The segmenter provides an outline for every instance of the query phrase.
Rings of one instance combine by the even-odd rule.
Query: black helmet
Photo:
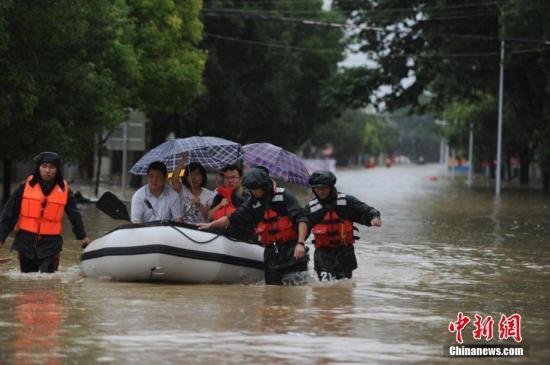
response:
[[[249,189],[249,190],[254,189],[262,189],[266,191],[270,191],[273,187],[272,182],[265,170],[258,168],[252,168],[243,175],[242,181],[242,185]]]
[[[60,169],[63,163],[61,157],[55,152],[42,152],[40,153],[34,157],[34,161],[37,165],[38,166],[44,163],[51,163],[55,165],[58,169]]]
[[[65,188],[62,171],[63,162],[61,158],[57,153],[53,152],[41,152],[32,159],[36,164],[33,173],[33,177],[29,183],[33,186],[40,181],[40,174],[39,170],[41,164],[46,163],[50,163],[56,166],[57,172],[55,182],[57,184],[63,189]]]
[[[312,188],[315,187],[326,186],[330,187],[334,187],[336,183],[337,179],[335,175],[332,172],[328,171],[317,171],[319,172],[315,172],[310,176],[309,181],[309,183]]]

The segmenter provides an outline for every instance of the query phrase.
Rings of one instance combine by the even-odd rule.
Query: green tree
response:
[[[209,55],[204,75],[204,81],[207,91],[194,108],[193,112],[182,116],[183,126],[181,134],[195,134],[216,135],[228,138],[244,143],[267,141],[293,150],[310,137],[311,130],[331,119],[332,115],[324,102],[324,92],[332,76],[336,73],[338,62],[342,59],[343,45],[340,41],[342,37],[342,29],[321,27],[280,19],[295,17],[297,12],[307,14],[305,17],[322,21],[344,20],[335,14],[321,10],[322,2],[318,0],[267,2],[238,2],[226,0],[206,0],[203,13],[205,28],[205,38],[204,45]]]
[[[202,90],[201,79],[205,56],[196,46],[200,41],[202,29],[198,16],[201,0],[136,0],[132,1],[116,0],[47,0],[41,1],[20,0],[0,2],[0,89],[0,126],[6,137],[0,140],[0,150],[4,164],[4,200],[9,196],[11,161],[28,159],[41,150],[56,150],[68,160],[79,159],[92,151],[96,135],[106,129],[110,129],[124,120],[126,107],[136,107],[151,113],[171,113],[184,111]]]
[[[0,104],[2,108],[2,130],[8,138],[0,139],[0,148],[4,163],[4,200],[9,194],[11,160],[27,159],[38,151],[47,149],[59,151],[69,160],[81,157],[92,148],[94,135],[106,125],[112,125],[120,122],[124,115],[123,107],[128,103],[132,95],[132,89],[125,85],[137,76],[136,61],[132,46],[124,38],[132,26],[127,17],[127,10],[123,2],[101,1],[46,1],[40,2],[20,0],[3,4],[2,11],[3,51],[0,56],[0,67],[3,71],[0,83]]]
[[[381,153],[392,153],[398,149],[399,143],[399,132],[396,127],[390,124],[386,118],[369,114],[360,110],[345,110],[341,116],[319,127],[312,131],[311,138],[312,143],[319,148],[329,144],[334,145],[334,155],[339,165],[347,165],[350,163],[357,163],[360,156],[366,154],[377,156]]]
[[[127,0],[130,11],[129,17],[134,23],[135,35],[134,46],[138,57],[141,79],[141,83],[138,91],[139,99],[134,102],[148,113],[173,113],[182,112],[189,108],[194,99],[204,91],[201,78],[206,58],[206,54],[197,47],[202,38],[202,24],[198,17],[202,0]]]
[[[444,134],[448,141],[450,146],[457,148],[460,155],[466,158],[469,144],[469,126],[473,122],[474,130],[474,150],[473,152],[474,164],[478,164],[483,160],[490,162],[494,160],[494,152],[496,149],[496,140],[495,131],[497,127],[497,121],[494,116],[497,112],[497,105],[494,95],[485,95],[479,97],[479,101],[475,102],[456,102],[449,104],[443,113],[443,117],[448,123],[444,128]],[[491,173],[494,177],[494,167],[491,162]],[[505,130],[504,136],[509,136],[508,130]],[[504,145],[508,145],[509,138],[505,141]]]
[[[518,38],[537,39],[550,39],[550,24],[547,20],[550,14],[550,9],[544,1],[537,0],[533,1],[507,0],[497,2],[440,0],[436,1],[418,0],[409,1],[397,0],[351,2],[343,0],[335,0],[335,6],[344,11],[356,25],[376,27],[358,31],[356,39],[361,45],[361,50],[376,62],[376,67],[362,70],[363,77],[356,80],[346,93],[364,104],[373,103],[393,109],[404,106],[414,105],[413,111],[433,110],[438,116],[452,103],[483,103],[486,95],[497,96],[500,42],[499,37],[509,38],[507,49],[505,80],[506,128],[510,136],[511,153],[519,154],[522,168],[521,181],[527,184],[529,165],[536,150],[541,144],[541,130],[549,123],[548,102],[550,95],[548,72],[550,68],[549,47],[542,44],[519,41]],[[430,94],[429,103],[425,104],[419,100],[426,93]],[[382,87],[389,89],[388,93],[379,92]]]

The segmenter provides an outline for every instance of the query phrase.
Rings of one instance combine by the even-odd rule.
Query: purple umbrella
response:
[[[243,158],[244,162],[252,166],[264,166],[269,169],[269,174],[286,182],[300,185],[309,186],[309,174],[302,160],[296,155],[270,143],[254,143],[243,146]]]
[[[235,142],[220,138],[214,137],[199,137],[195,136],[187,138],[170,140],[156,147],[144,155],[130,170],[131,173],[137,175],[146,175],[147,168],[149,164],[155,161],[160,161],[166,163],[168,171],[174,171],[180,161],[183,152],[189,152],[189,158],[188,162],[198,162],[207,168],[221,168],[229,164],[235,164],[241,157],[241,145]]]

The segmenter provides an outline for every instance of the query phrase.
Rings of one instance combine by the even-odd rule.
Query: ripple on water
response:
[[[29,273],[22,273],[19,269],[13,268],[1,273],[0,275],[4,276],[12,280],[38,281],[59,280],[62,282],[72,282],[82,279],[80,267],[77,265],[73,265],[64,270],[57,271],[53,273],[41,273],[37,272]]]
[[[157,362],[164,362],[185,357],[188,363],[203,361],[209,358],[224,363],[239,361],[249,362],[253,359],[263,362],[268,361],[275,363],[281,361],[295,363],[316,363],[324,361],[331,363],[363,363],[375,361],[399,361],[400,363],[418,361],[432,357],[440,350],[432,346],[412,344],[398,344],[365,338],[342,336],[322,336],[292,332],[277,334],[230,332],[202,333],[174,331],[145,331],[122,335],[105,335],[94,339],[106,345],[116,343],[116,347],[110,346],[104,357],[119,359],[124,358],[128,364],[133,358],[140,363],[154,357]]]

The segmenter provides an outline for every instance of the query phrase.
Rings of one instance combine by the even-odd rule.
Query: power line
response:
[[[358,28],[368,30],[376,30],[381,31],[385,29],[380,27],[375,27],[351,24],[321,21],[313,19],[307,19],[287,17],[277,17],[261,15],[253,14],[246,14],[244,16],[252,19],[265,20],[272,20],[285,22],[289,22],[300,23],[306,25],[313,25],[330,27],[343,29],[346,28]],[[202,14],[203,16],[218,17],[243,17],[243,14],[218,14],[216,11],[212,12],[207,11]]]
[[[507,0],[495,0],[491,1],[472,4],[458,4],[452,5],[430,6],[421,7],[416,9],[408,8],[386,8],[376,9],[378,8],[368,9],[370,12],[390,12],[418,10],[436,10],[457,9],[461,9],[483,7],[494,5],[499,5],[508,3]],[[301,4],[311,5],[313,2],[306,0],[244,0],[239,2],[239,4],[246,5],[269,5],[292,4],[292,5]],[[365,0],[338,0],[342,3],[357,3],[361,5],[365,4]]]
[[[236,8],[214,7],[201,9],[204,12],[212,12],[229,13],[242,14],[261,15],[278,14],[282,13],[287,14],[311,14],[334,13],[347,14],[347,11],[337,10],[333,10],[327,12],[320,9],[312,10],[282,9],[256,9]],[[549,8],[546,6],[531,8],[521,8],[510,10],[501,11],[497,9],[492,10],[488,9],[478,9],[485,11],[480,11],[467,13],[463,12],[453,12],[445,14],[433,14],[425,20],[435,20],[458,19],[474,17],[491,16],[495,15],[534,11]],[[430,9],[429,7],[414,9],[415,8],[378,9],[357,9],[362,13],[373,14],[387,12],[402,12],[418,14]],[[384,19],[378,17],[377,20],[394,20],[394,17]],[[447,8],[451,9],[452,7]]]
[[[268,47],[284,49],[289,49],[299,51],[315,52],[330,53],[335,53],[342,54],[343,52],[331,49],[311,48],[297,46],[293,46],[285,44],[279,43],[272,43],[250,40],[239,38],[224,36],[216,34],[208,33],[204,33],[204,37],[213,38],[230,41],[250,44]]]
[[[342,52],[337,50],[316,48],[312,48],[288,45],[286,44],[265,42],[232,37],[209,33],[204,33],[205,37],[210,38],[220,39],[222,40],[268,47],[275,48],[309,52],[330,53],[335,53],[342,54]],[[438,54],[412,54],[392,55],[388,55],[385,57],[394,58],[421,58],[428,59],[432,58],[436,59],[443,58],[464,58],[487,57],[499,56],[499,52],[479,52],[477,53],[460,53]],[[513,51],[509,51],[510,54],[538,53],[550,51],[550,48],[533,48],[529,49],[519,50]]]
[[[484,52],[480,53],[461,53],[439,54],[428,55],[424,54],[411,54],[395,55],[391,55],[385,56],[391,58],[421,58],[428,59],[435,58],[433,59],[444,58],[463,58],[486,57],[495,57],[500,55],[500,52]],[[533,48],[529,49],[511,51],[508,51],[509,54],[517,54],[536,53],[540,53],[550,51],[550,48]]]
[[[307,25],[323,26],[343,29],[352,28],[362,30],[367,30],[401,34],[410,32],[397,30],[391,30],[381,27],[377,27],[344,23],[328,22],[310,19],[305,19],[284,17],[254,16],[253,19],[264,20],[272,20],[284,22],[292,22]],[[471,34],[438,33],[438,35],[465,38],[469,38],[479,40],[503,40],[517,42],[539,43],[541,44],[550,45],[550,41],[549,40],[512,37],[499,37],[483,36]],[[217,14],[213,14],[205,13],[204,16],[211,16],[215,17],[220,15]],[[223,13],[221,17],[225,16]]]

